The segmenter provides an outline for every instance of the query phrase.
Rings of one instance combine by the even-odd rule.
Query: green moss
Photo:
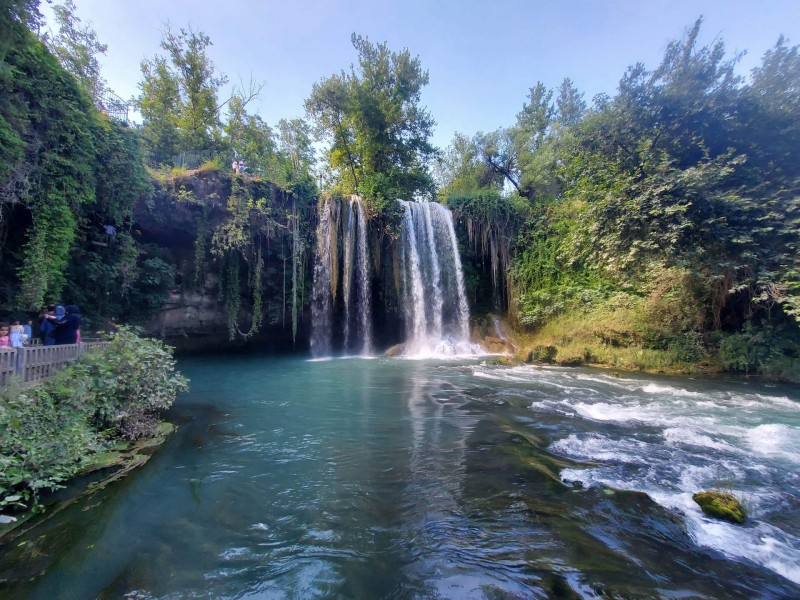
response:
[[[503,366],[514,367],[521,366],[525,364],[523,360],[516,356],[512,355],[502,355],[497,357],[493,360],[493,364]]]
[[[701,508],[706,515],[716,518],[739,524],[744,522],[746,518],[746,510],[739,500],[732,493],[717,491],[707,491],[694,494],[693,499]]]

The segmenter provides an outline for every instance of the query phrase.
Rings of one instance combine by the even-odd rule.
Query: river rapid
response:
[[[310,362],[299,357],[249,356],[183,358],[179,367],[193,382],[168,415],[180,428],[149,463],[126,478],[77,501],[0,550],[0,598],[357,598],[361,599],[450,598],[800,598],[800,391],[794,387],[745,382],[639,376],[584,369],[497,366],[481,360],[336,359]],[[693,492],[714,487],[728,488],[744,500],[752,518],[742,527],[707,519],[690,498]]]

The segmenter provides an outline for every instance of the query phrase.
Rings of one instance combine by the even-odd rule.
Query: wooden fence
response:
[[[46,379],[66,366],[78,360],[83,354],[100,351],[108,347],[109,341],[91,341],[72,344],[43,346],[43,345],[30,346],[14,349],[0,349],[0,385],[6,385],[15,375],[22,383],[31,383]]]

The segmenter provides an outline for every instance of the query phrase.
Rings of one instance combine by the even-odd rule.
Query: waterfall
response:
[[[343,266],[344,275],[343,280],[344,322],[344,347],[348,348],[350,344],[350,326],[351,318],[350,311],[353,270],[353,254],[355,238],[354,233],[354,218],[353,199],[348,203],[348,218],[345,233],[345,254]]]
[[[328,356],[331,351],[332,311],[333,299],[331,288],[331,258],[332,206],[332,202],[325,202],[320,212],[319,223],[317,229],[317,250],[315,260],[312,299],[312,332],[310,344],[313,357]]]
[[[451,212],[438,203],[400,201],[404,211],[400,238],[397,243],[400,316],[405,330],[404,354],[414,356],[474,354],[474,348],[469,342],[469,312],[464,285],[464,279]],[[358,197],[352,196],[345,199],[326,199],[320,207],[313,286],[311,351],[315,357],[324,357],[339,351],[349,354],[369,355],[374,351],[371,268],[366,207]]]
[[[401,297],[407,338],[404,354],[421,356],[474,353],[473,347],[469,342],[469,311],[465,293],[463,272],[457,245],[457,240],[450,211],[438,203],[401,201],[405,211],[400,243],[401,277]]]
[[[362,342],[361,355],[368,355],[372,353],[372,325],[371,290],[369,274],[370,268],[367,240],[367,219],[363,204],[358,200],[353,200],[351,204],[355,204],[357,210],[358,230],[357,262],[358,266],[359,290],[359,332]]]
[[[317,232],[317,246],[313,284],[311,352],[316,357],[331,356],[335,340],[340,340],[343,351],[369,355],[373,350],[370,269],[370,263],[368,249],[366,212],[360,199],[354,196],[343,201],[328,199],[322,204]],[[341,287],[341,328],[334,327],[334,314],[337,310],[339,280]],[[346,219],[345,223],[339,223],[339,217],[343,213]],[[343,254],[343,261],[338,261],[340,248]]]

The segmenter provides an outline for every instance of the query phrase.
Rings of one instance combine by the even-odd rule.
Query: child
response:
[[[10,335],[10,327],[6,324],[2,324],[0,327],[0,347],[7,348],[11,348],[10,338],[9,333]]]
[[[9,336],[10,346],[15,348],[19,348],[23,346],[23,335],[24,331],[22,326],[17,319],[10,328]]]

